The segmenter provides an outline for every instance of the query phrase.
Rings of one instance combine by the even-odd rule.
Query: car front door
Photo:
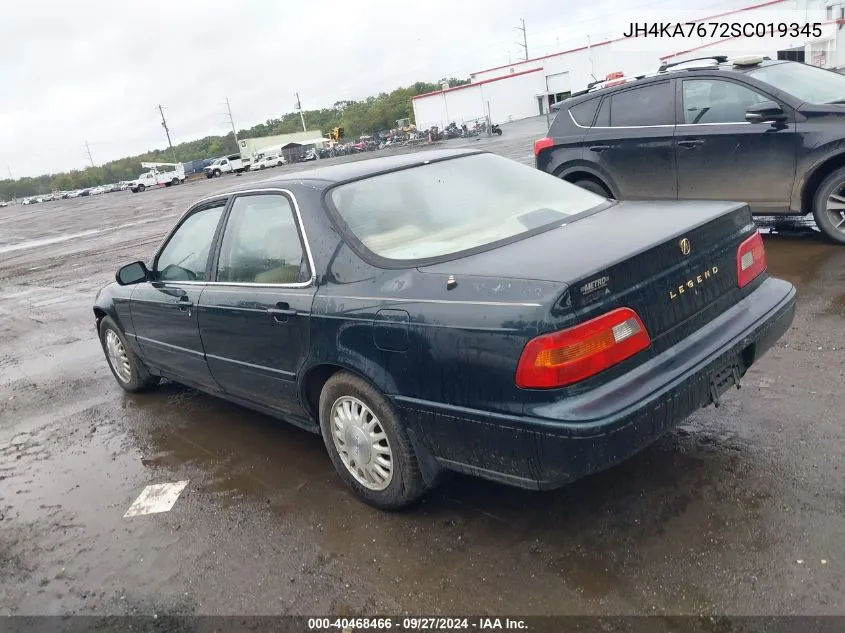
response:
[[[297,378],[309,352],[311,307],[316,289],[305,237],[293,198],[282,192],[260,192],[239,195],[234,199],[225,222],[218,255],[214,263],[215,278],[202,295],[199,307],[199,326],[211,373],[225,392],[235,397],[274,409],[293,421],[307,417],[297,397]]]
[[[672,79],[613,92],[604,96],[593,126],[587,133],[585,140],[586,159],[597,164],[611,182],[612,193],[620,199],[674,199],[677,195],[674,144],[675,111],[674,102],[675,96]]]
[[[774,213],[788,211],[795,174],[798,139],[793,110],[784,104],[780,104],[789,118],[783,122],[749,123],[744,119],[748,106],[775,99],[741,83],[727,79],[702,77],[679,80],[677,99],[679,110],[675,135],[678,176],[678,198],[683,199],[707,199],[730,200],[749,203],[754,213]]]
[[[213,390],[217,387],[207,365],[199,330],[197,309],[208,278],[213,244],[227,200],[222,199],[199,205],[188,213],[168,238],[154,259],[150,281],[138,285],[131,296],[130,307],[134,334],[147,362],[153,369],[178,382]]]

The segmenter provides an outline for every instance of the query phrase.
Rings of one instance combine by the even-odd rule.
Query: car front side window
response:
[[[307,281],[308,271],[291,201],[279,194],[241,196],[235,199],[223,235],[217,271],[217,281],[232,283],[287,284]]]
[[[216,229],[227,201],[223,200],[201,209],[187,217],[168,241],[157,258],[155,266],[155,279],[161,281],[206,281],[206,268]]]
[[[740,123],[744,123],[746,110],[753,105],[770,99],[751,89],[733,82],[715,79],[683,80],[683,96],[684,124]]]

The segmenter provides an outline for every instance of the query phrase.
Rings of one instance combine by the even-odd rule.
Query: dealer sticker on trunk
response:
[[[609,280],[609,276],[604,276],[593,280],[585,284],[580,287],[580,291],[582,295],[588,295],[607,287]]]

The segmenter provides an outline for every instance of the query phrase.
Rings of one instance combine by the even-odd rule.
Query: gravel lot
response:
[[[845,614],[845,428],[845,340],[845,248],[828,245],[802,223],[778,227],[766,237],[770,270],[799,287],[799,308],[792,331],[746,376],[743,390],[729,394],[721,408],[704,410],[627,463],[552,493],[531,493],[463,477],[453,478],[411,512],[387,515],[358,503],[335,475],[320,438],[226,402],[171,384],[144,396],[126,396],[114,382],[95,336],[91,308],[94,294],[123,262],[147,258],[176,218],[195,199],[236,183],[266,178],[274,172],[190,183],[140,194],[126,192],[0,210],[0,614],[363,614],[411,612],[426,614]],[[543,120],[505,126],[503,137],[469,142],[530,164],[532,138],[543,132]],[[170,512],[122,518],[146,485],[189,481]]]

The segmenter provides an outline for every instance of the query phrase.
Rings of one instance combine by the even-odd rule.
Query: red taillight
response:
[[[522,388],[548,388],[561,387],[581,381],[614,365],[649,347],[650,338],[639,316],[629,308],[620,308],[568,329],[543,335],[529,341],[523,350],[516,373],[516,385]]]
[[[761,235],[759,231],[741,243],[737,250],[736,260],[737,264],[737,277],[739,289],[745,286],[766,270],[767,266],[764,246]]]
[[[553,146],[554,144],[554,139],[547,137],[543,137],[545,138],[538,139],[534,141],[534,155],[537,156],[542,151]]]

